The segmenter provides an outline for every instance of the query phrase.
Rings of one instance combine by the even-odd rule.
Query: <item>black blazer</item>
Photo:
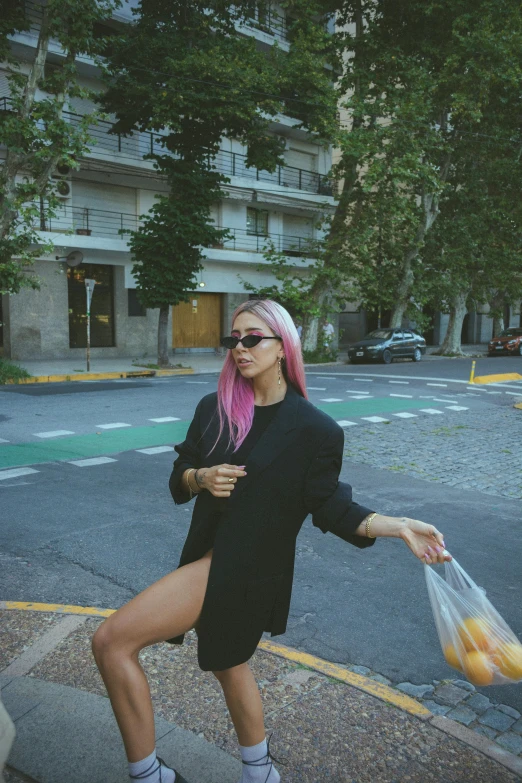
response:
[[[213,554],[208,583],[198,627],[198,662],[201,669],[219,671],[245,662],[252,656],[264,630],[274,636],[285,632],[292,591],[296,538],[307,515],[312,513],[312,523],[325,533],[329,531],[360,548],[372,545],[375,540],[353,534],[371,510],[353,502],[351,487],[337,480],[343,463],[344,432],[337,423],[306,400],[289,385],[283,403],[247,458],[245,477],[239,479],[230,498],[216,498],[205,489],[197,497],[190,527],[178,567],[195,561],[213,546]],[[226,430],[213,452],[209,454],[218,434],[217,393],[201,398],[184,442],[175,447],[178,454],[169,483],[176,504],[187,502],[190,498],[180,478],[188,467],[207,467],[232,461]],[[184,637],[180,636],[168,641],[181,645]]]

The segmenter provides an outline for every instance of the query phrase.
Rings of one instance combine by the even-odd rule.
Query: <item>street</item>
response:
[[[174,507],[167,485],[175,452],[171,447],[182,439],[198,400],[217,388],[217,374],[157,379],[0,387],[0,481],[2,525],[0,531],[0,600],[53,602],[116,608],[176,566],[190,522],[192,504]],[[311,369],[307,376],[310,399],[345,428],[345,457],[342,478],[352,484],[356,500],[383,513],[413,517],[436,525],[445,535],[446,546],[486,593],[518,637],[522,638],[520,502],[522,495],[522,412],[512,405],[522,394],[522,381],[469,387],[470,360],[426,360],[417,365],[407,361],[384,365],[338,365]],[[419,684],[458,676],[445,663],[437,638],[421,565],[400,541],[380,541],[371,550],[358,551],[331,535],[325,536],[306,521],[298,539],[295,582],[288,631],[274,640],[338,663],[366,666],[397,684],[405,680]],[[522,358],[496,358],[477,361],[477,374],[522,372]],[[478,689],[494,700],[522,710],[522,689],[512,686]]]

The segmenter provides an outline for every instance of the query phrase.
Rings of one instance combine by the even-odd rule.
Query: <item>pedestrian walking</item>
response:
[[[333,326],[329,321],[327,317],[325,317],[323,323],[322,329],[323,333],[323,344],[326,352],[330,352],[332,343],[334,338],[335,330]]]
[[[308,402],[298,332],[286,310],[271,300],[248,300],[233,313],[231,333],[220,341],[228,351],[219,380],[217,393],[206,395],[198,404],[184,442],[175,447],[178,454],[169,483],[175,503],[184,503],[197,496],[191,524],[177,569],[142,592],[103,623],[93,637],[94,656],[105,682],[126,749],[131,779],[157,783],[183,783],[184,778],[156,757],[153,713],[147,681],[137,657],[142,648],[164,640],[180,645],[186,632],[195,628],[198,638],[198,662],[201,670],[213,672],[221,685],[238,738],[243,765],[240,783],[278,783],[280,776],[266,740],[261,696],[248,663],[265,631],[274,636],[285,632],[292,591],[296,538],[307,514],[323,533],[330,532],[361,549],[373,545],[376,537],[401,538],[420,561],[430,564],[448,559],[441,533],[435,527],[414,519],[382,515],[353,501],[351,486],[338,480],[342,464],[344,433],[339,424]]]

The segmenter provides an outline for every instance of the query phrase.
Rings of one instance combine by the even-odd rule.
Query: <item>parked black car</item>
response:
[[[391,363],[394,358],[410,358],[414,361],[420,361],[422,356],[426,351],[426,342],[422,336],[410,330],[380,328],[371,332],[348,349],[349,360],[353,363],[368,361],[382,361],[387,364]]]

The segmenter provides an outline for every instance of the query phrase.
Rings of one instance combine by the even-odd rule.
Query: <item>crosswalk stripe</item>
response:
[[[44,438],[50,438],[62,436],[67,435],[73,435],[74,433],[73,431],[63,430],[58,430],[56,431],[52,431],[37,433],[35,433],[35,437]]]
[[[136,451],[143,454],[152,455],[172,451],[174,451],[174,447],[168,446],[159,446],[155,447],[141,449],[137,449]]]
[[[395,413],[391,414],[393,415],[400,418],[410,418],[417,417],[417,415],[406,412],[402,412],[400,413]]]
[[[363,420],[368,421],[372,423],[376,423],[387,422],[390,420],[377,416],[372,416],[368,417],[363,417],[362,416]]]
[[[346,393],[349,394],[353,393],[356,394],[368,395],[371,393],[361,390],[357,389],[359,390],[346,390]]]
[[[425,385],[429,386],[442,387],[447,387],[448,384],[442,383],[429,383],[429,382]]]
[[[457,411],[461,411],[470,410],[466,407],[456,405],[452,405],[450,406],[446,406],[447,409]]]
[[[349,397],[349,399],[354,400],[359,400],[363,399],[367,400],[369,399],[373,399],[373,395],[366,396],[368,395],[356,395],[352,393]]]
[[[337,423],[342,427],[352,426],[356,426],[357,424],[358,423],[347,420],[338,420]]]
[[[438,414],[443,415],[443,412],[437,409],[434,409],[429,408],[425,409],[421,409],[420,408],[421,412],[434,415]]]
[[[339,402],[343,401],[342,399],[338,398],[325,398],[320,400],[323,402],[329,402],[327,403],[335,402]]]
[[[128,427],[131,427],[132,425],[126,423],[116,422],[117,423],[99,424],[94,426],[98,429],[108,429],[106,430],[112,429]]]
[[[17,468],[8,470],[0,471],[0,480],[10,479],[22,476],[32,474],[40,472],[31,468]]]
[[[409,398],[409,399],[413,398],[413,395],[403,394],[398,394],[390,393],[389,396],[392,397],[405,398]]]
[[[166,416],[168,417],[152,418],[148,420],[157,423],[163,423],[175,421],[179,421],[180,419],[176,417]]]
[[[307,389],[310,390],[325,391],[326,389],[326,387],[314,387],[308,386]]]
[[[390,380],[387,382],[391,384],[404,385],[409,385],[409,382],[407,381]]]
[[[118,461],[108,457],[98,457],[94,458],[85,459],[81,460],[69,461],[69,464],[74,465],[80,467],[85,467],[99,465]]]

